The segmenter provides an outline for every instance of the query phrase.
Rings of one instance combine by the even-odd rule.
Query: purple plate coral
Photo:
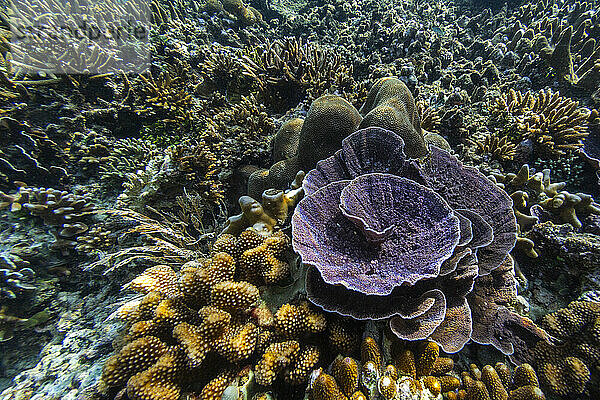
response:
[[[545,335],[528,320],[510,311],[507,306],[516,297],[513,264],[509,254],[516,241],[516,222],[510,197],[474,168],[465,166],[447,152],[431,145],[428,157],[419,162],[405,158],[403,140],[393,132],[380,128],[365,128],[354,133],[343,141],[342,148],[332,156],[319,162],[304,178],[305,197],[297,206],[292,219],[293,246],[308,267],[306,288],[309,300],[326,310],[360,319],[389,319],[390,328],[399,337],[408,340],[428,339],[436,341],[446,352],[457,352],[471,339],[479,343],[492,344],[508,355],[526,346],[526,342],[539,340]],[[509,331],[517,326],[522,328],[517,336]],[[498,337],[510,338],[501,344]],[[482,293],[490,297],[482,302]]]

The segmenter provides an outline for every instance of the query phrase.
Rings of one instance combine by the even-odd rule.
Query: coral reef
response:
[[[301,39],[290,37],[282,40],[268,41],[261,44],[256,44],[246,50],[241,61],[242,72],[254,81],[258,87],[259,92],[266,102],[277,110],[287,109],[301,101],[308,95],[308,100],[313,100],[322,95],[328,93],[338,92],[347,97],[357,94],[357,86],[354,81],[352,68],[347,68],[340,55],[311,42],[306,42]]]
[[[538,383],[551,398],[591,400],[599,397],[596,332],[600,254],[597,174],[600,92],[600,6],[596,0],[542,0],[535,2],[472,0],[409,1],[235,0],[70,1],[62,3],[25,0],[6,5],[0,15],[0,209],[0,296],[0,398],[125,399],[129,398],[250,399],[543,399]],[[290,221],[294,206],[307,220],[300,259],[289,246],[300,242],[297,221]],[[14,25],[45,29],[28,42],[21,40]],[[60,41],[54,27],[73,27]],[[522,364],[513,373],[502,362]]]
[[[213,245],[211,258],[192,260],[182,266],[178,272],[165,265],[150,267],[124,287],[144,295],[121,306],[116,315],[128,322],[128,331],[120,350],[105,363],[102,380],[107,387],[126,387],[129,398],[177,398],[182,392],[195,390],[186,383],[211,375],[211,380],[204,382],[201,394],[211,393],[219,397],[241,370],[242,363],[255,362],[254,375],[257,383],[266,386],[271,385],[279,375],[288,383],[296,385],[303,384],[319,359],[320,348],[304,343],[305,338],[325,332],[327,323],[324,315],[310,308],[307,302],[282,305],[273,315],[262,305],[257,287],[247,281],[236,280],[238,276],[251,278],[263,270],[262,278],[270,285],[290,270],[285,263],[276,259],[289,245],[289,240],[279,231],[266,239],[250,229],[237,236],[222,234]],[[211,360],[218,356],[227,362],[228,373],[212,375]],[[275,272],[276,267],[284,272]]]
[[[535,173],[525,163],[516,174],[511,173],[503,174],[494,173],[488,177],[500,187],[510,193],[520,233],[525,234],[538,222],[551,221],[562,224],[567,223],[571,225],[576,229],[580,229],[583,225],[581,220],[591,214],[600,214],[600,208],[590,195],[583,193],[572,194],[564,190],[566,182],[551,182],[549,168]],[[533,247],[535,243],[521,235],[519,245],[530,257],[537,257],[537,253]]]
[[[535,348],[535,360],[542,385],[551,393],[562,396],[571,395],[579,395],[590,389],[595,397],[598,393],[598,385],[591,380],[592,373],[597,370],[600,360],[598,352],[599,340],[597,329],[600,319],[600,303],[585,301],[576,301],[571,303],[565,308],[544,316],[539,325],[556,339],[558,343],[538,343]]]
[[[408,141],[407,148],[407,156],[415,158],[427,154],[424,137],[421,128],[419,113],[413,97],[406,85],[397,78],[382,78],[371,87],[368,96],[359,113],[352,104],[338,96],[324,95],[313,101],[304,121],[292,120],[282,126],[274,139],[273,153],[276,163],[268,170],[258,170],[250,176],[248,184],[248,195],[256,197],[264,190],[271,187],[278,188],[284,187],[299,170],[307,171],[315,167],[317,162],[330,156],[341,147],[342,140],[358,129],[373,126],[389,129]]]
[[[436,343],[424,341],[413,343],[404,343],[397,340],[392,342],[389,363],[383,363],[382,353],[376,341],[371,337],[367,337],[362,341],[360,361],[351,357],[339,355],[327,370],[320,369],[315,371],[309,387],[309,398],[314,400],[383,398],[388,399],[438,399],[442,398],[453,399],[515,399],[542,400],[546,398],[540,388],[536,373],[529,364],[523,364],[515,369],[513,374],[506,364],[499,362],[495,366],[487,365],[480,370],[475,364],[471,364],[468,371],[456,372],[453,359],[441,356]]]
[[[76,239],[78,235],[85,233],[89,226],[85,223],[89,216],[96,213],[95,207],[87,197],[53,189],[29,187],[22,185],[16,193],[10,195],[0,192],[1,201],[0,209],[8,208],[12,212],[27,212],[33,216],[40,217],[47,226],[55,227],[53,233],[56,239],[53,245],[54,249],[65,252],[77,245]]]
[[[550,90],[542,90],[537,93],[528,92],[524,95],[511,89],[508,93],[496,98],[490,106],[491,118],[497,121],[503,130],[500,139],[507,136],[516,144],[524,140],[531,140],[536,153],[541,155],[556,156],[565,154],[568,150],[575,150],[583,147],[583,140],[588,134],[587,122],[590,111],[579,107],[578,103],[570,99],[563,97],[557,92]]]
[[[238,202],[242,212],[229,218],[225,227],[222,233],[232,234],[239,234],[245,229],[251,227],[256,231],[264,235],[271,235],[277,227],[282,225],[288,220],[289,212],[297,203],[303,195],[302,182],[305,175],[303,171],[299,171],[291,184],[289,189],[285,191],[276,189],[268,189],[263,192],[261,197],[262,201],[261,203],[249,196],[241,196]]]
[[[67,172],[64,168],[64,162],[59,145],[52,140],[43,130],[30,127],[27,123],[20,122],[12,118],[4,116],[0,118],[0,147],[0,185],[4,190],[12,188],[14,181],[22,181],[26,180],[32,184],[58,184],[62,179],[66,178]]]
[[[303,184],[305,196],[296,207],[292,220],[294,248],[308,265],[307,292],[310,300],[326,310],[361,319],[382,319],[391,317],[389,324],[393,332],[401,338],[412,340],[430,338],[448,352],[457,352],[471,339],[479,343],[492,344],[504,352],[528,359],[525,342],[534,343],[546,336],[530,322],[506,307],[516,295],[512,260],[508,253],[515,244],[517,226],[508,195],[474,169],[462,165],[445,151],[432,146],[430,157],[420,165],[403,157],[404,141],[392,132],[379,128],[367,128],[356,132],[344,140],[341,151],[317,164],[317,168],[308,173]],[[498,307],[493,317],[488,316],[489,307]],[[513,323],[523,329],[511,333]]]

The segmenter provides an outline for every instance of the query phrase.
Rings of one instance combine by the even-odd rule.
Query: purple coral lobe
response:
[[[459,220],[441,197],[425,187],[407,179],[392,175],[375,173],[363,175],[350,182],[344,181],[330,184],[302,200],[298,205],[293,219],[294,237],[294,248],[301,254],[303,262],[316,266],[327,283],[338,284],[367,294],[388,295],[395,287],[406,283],[412,285],[419,280],[437,276],[442,262],[450,257],[460,238]],[[323,210],[327,208],[334,208],[328,212]],[[308,214],[313,217],[309,222]],[[319,218],[314,218],[316,212]]]

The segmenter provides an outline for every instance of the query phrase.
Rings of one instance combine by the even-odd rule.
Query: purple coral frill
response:
[[[381,295],[390,294],[394,287],[407,283],[412,285],[421,279],[438,276],[442,262],[450,257],[460,237],[459,221],[445,201],[433,191],[408,179],[388,174],[364,174],[351,181],[334,182],[322,188],[299,203],[294,214],[295,233],[293,237],[295,249],[301,254],[305,263],[317,265],[324,280],[330,284],[341,284],[346,287],[366,294]]]
[[[403,140],[392,132],[379,128],[367,128],[356,132],[345,139],[340,150],[330,157],[317,163],[316,168],[308,173],[304,180],[305,198],[297,205],[292,221],[294,248],[308,267],[306,289],[309,300],[326,310],[360,319],[389,319],[390,329],[399,337],[407,340],[428,339],[436,341],[447,352],[457,352],[471,339],[481,343],[490,343],[507,354],[522,346],[517,335],[504,334],[512,343],[500,343],[492,337],[518,326],[532,333],[526,340],[541,339],[543,335],[530,321],[509,311],[491,316],[475,297],[488,292],[490,303],[503,304],[502,294],[514,292],[515,279],[509,254],[516,240],[516,223],[510,198],[475,169],[464,166],[446,151],[431,146],[429,156],[420,162],[405,158]],[[506,279],[499,283],[493,277],[497,268]],[[502,286],[492,290],[491,284]]]

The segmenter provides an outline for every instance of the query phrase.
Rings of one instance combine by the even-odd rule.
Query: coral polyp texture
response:
[[[428,341],[404,342],[397,339],[391,339],[389,358],[383,360],[380,345],[371,337],[367,336],[362,342],[360,359],[355,359],[349,356],[338,355],[327,369],[322,368],[314,371],[308,391],[310,400],[355,399],[415,400],[432,399],[469,399],[544,400],[545,396],[539,385],[536,373],[530,364],[523,364],[512,371],[506,364],[499,362],[494,366],[486,365],[480,370],[474,363],[464,372],[455,367],[454,360],[448,357],[440,356],[440,350],[436,343]]]
[[[127,323],[128,329],[120,349],[104,365],[102,380],[107,389],[125,387],[129,398],[152,399],[176,399],[183,393],[194,393],[197,387],[202,396],[212,392],[213,398],[221,398],[222,393],[247,364],[252,364],[256,382],[267,387],[279,379],[294,385],[304,384],[320,359],[321,349],[307,342],[313,337],[326,331],[327,321],[324,315],[306,302],[283,304],[273,315],[262,301],[257,286],[238,278],[254,278],[258,284],[275,282],[264,277],[282,277],[290,270],[281,258],[290,246],[290,241],[280,232],[266,238],[250,229],[237,236],[223,234],[213,243],[211,257],[187,262],[177,271],[166,265],[151,266],[124,287],[144,295],[121,306],[116,314]],[[225,366],[225,372],[219,371],[214,365]]]
[[[447,352],[457,352],[470,340],[485,344],[492,344],[507,354],[524,351],[528,342],[540,340],[545,336],[531,321],[511,311],[507,306],[516,295],[513,265],[509,252],[515,244],[517,225],[509,196],[474,169],[464,166],[444,150],[431,146],[429,157],[420,164],[404,157],[404,141],[393,132],[380,128],[367,128],[355,132],[343,141],[342,148],[307,174],[303,184],[306,196],[298,204],[292,217],[293,247],[309,267],[306,288],[309,299],[324,309],[359,319],[389,319],[389,326],[398,337],[409,340],[428,339],[435,341]],[[530,357],[523,353],[515,357]]]
[[[600,365],[600,356],[597,349],[600,345],[600,336],[598,332],[600,321],[600,303],[589,301],[576,301],[571,303],[566,307],[543,317],[539,325],[556,339],[557,343],[538,343],[534,349],[535,361],[542,385],[551,393],[562,396],[577,396],[588,392],[593,396],[599,396],[597,376],[593,375]]]

